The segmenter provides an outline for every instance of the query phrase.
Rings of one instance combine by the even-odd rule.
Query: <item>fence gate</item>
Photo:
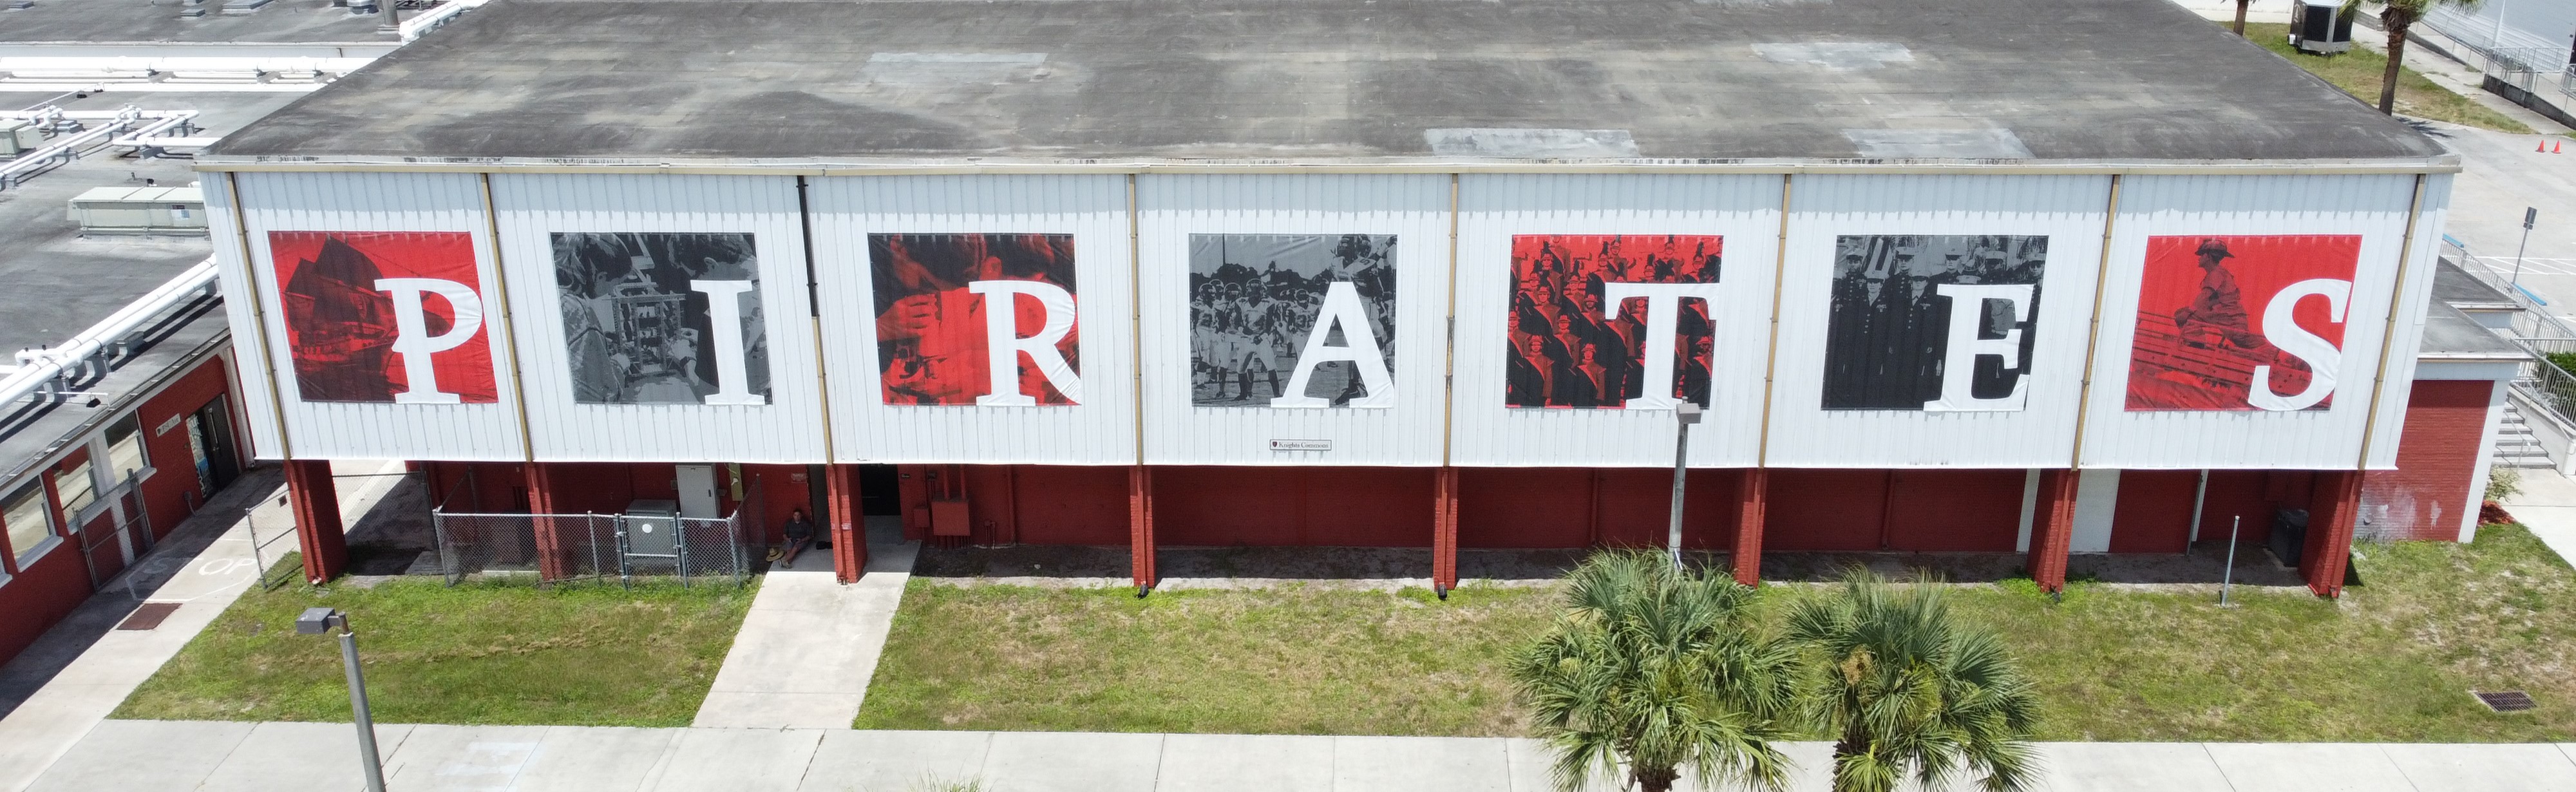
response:
[[[433,509],[432,522],[442,573],[451,587],[475,575],[521,575],[543,583],[614,578],[628,587],[640,579],[673,578],[685,585],[714,581],[740,584],[748,579],[752,554],[740,510],[723,519],[683,518],[666,515],[453,513]]]

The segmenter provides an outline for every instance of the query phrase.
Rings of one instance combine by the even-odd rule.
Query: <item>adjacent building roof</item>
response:
[[[534,160],[582,163],[719,161],[1363,164],[1488,161],[2128,163],[2132,162],[2397,162],[2444,168],[2455,162],[2436,142],[2167,0],[1087,0],[756,2],[501,0],[240,132],[209,154],[208,161]]]
[[[202,0],[198,2],[119,2],[95,0],[36,0],[28,7],[8,10],[0,25],[0,44],[99,44],[122,43],[241,44],[310,43],[393,43],[395,37],[377,31],[384,21],[382,15],[351,15],[344,2],[335,7],[333,0]],[[212,49],[207,55],[226,54]]]

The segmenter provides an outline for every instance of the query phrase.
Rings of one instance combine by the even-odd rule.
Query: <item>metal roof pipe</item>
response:
[[[206,259],[56,347],[18,351],[21,365],[0,380],[0,404],[12,404],[34,392],[45,389],[76,368],[97,365],[104,375],[107,362],[95,360],[99,353],[125,341],[124,337],[162,317],[173,309],[194,301],[201,293],[211,294],[218,273],[213,258]]]

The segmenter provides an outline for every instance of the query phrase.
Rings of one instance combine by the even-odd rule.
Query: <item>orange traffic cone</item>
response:
[[[2546,153],[2547,149],[2546,141],[2543,141],[2536,144],[2535,151],[2539,153]]]
[[[2561,152],[2563,143],[2558,141],[2553,141],[2551,147],[2551,153],[2556,154]]]

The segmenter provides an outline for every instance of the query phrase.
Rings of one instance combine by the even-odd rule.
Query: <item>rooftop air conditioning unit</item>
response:
[[[34,125],[22,120],[7,119],[0,121],[0,156],[14,157],[24,153],[41,147],[43,136],[40,130]]]
[[[208,231],[202,188],[190,187],[97,187],[89,190],[70,200],[69,216],[85,234],[181,234],[202,235]]]
[[[2300,51],[2318,54],[2334,54],[2349,50],[2355,14],[2344,10],[2342,3],[2331,0],[2293,0],[2288,38],[2291,45]]]

